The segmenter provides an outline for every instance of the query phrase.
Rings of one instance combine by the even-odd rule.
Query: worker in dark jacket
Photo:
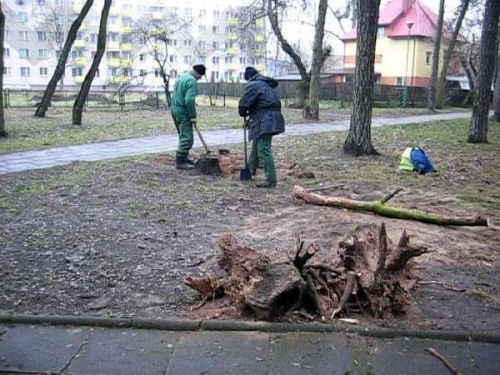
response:
[[[180,76],[175,83],[172,97],[171,108],[171,112],[179,137],[179,143],[176,155],[176,168],[183,170],[194,169],[194,162],[188,158],[189,152],[193,145],[193,124],[195,124],[197,119],[195,99],[198,93],[197,81],[205,74],[206,70],[205,65],[194,65],[192,70]]]
[[[248,82],[243,95],[239,102],[239,112],[240,116],[244,117],[248,116],[249,140],[253,141],[249,161],[249,167],[254,176],[258,166],[262,164],[265,174],[265,181],[257,184],[257,187],[276,187],[276,175],[272,151],[272,136],[284,132],[285,128],[284,119],[281,113],[281,104],[279,95],[276,89],[278,83],[276,80],[260,75],[256,69],[248,66],[245,70],[244,77]]]

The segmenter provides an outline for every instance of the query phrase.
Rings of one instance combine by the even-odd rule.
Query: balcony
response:
[[[75,82],[75,83],[79,83],[79,84],[83,83],[85,77],[83,75],[81,76],[77,76],[73,77],[73,78]]]
[[[133,62],[129,59],[122,59],[120,63],[120,66],[123,68],[127,68],[131,67],[132,63]]]
[[[255,37],[255,41],[258,42],[264,42],[265,38],[263,34],[256,34]]]
[[[232,48],[228,48],[226,51],[228,55],[235,55],[237,54],[237,50],[236,47],[230,47]]]
[[[165,17],[163,17],[163,13],[161,12],[153,12],[152,15],[152,19],[155,20],[161,20]]]
[[[124,51],[132,51],[132,44],[130,43],[122,43],[121,46],[121,50]]]
[[[111,16],[118,16],[120,15],[120,11],[116,6],[112,6],[110,9],[109,14]]]
[[[264,71],[264,67],[265,68],[263,64],[256,64],[255,67],[258,71]]]
[[[107,25],[107,32],[110,33],[117,33],[121,32],[121,28],[120,25],[117,24]]]
[[[227,24],[230,26],[237,26],[239,22],[238,19],[234,18],[231,18],[227,19]]]
[[[255,50],[254,52],[254,56],[257,57],[265,57],[265,50]]]
[[[79,48],[81,49],[86,47],[86,41],[82,39],[78,40],[75,40],[73,46],[75,48]]]
[[[132,27],[128,26],[125,26],[124,28],[123,26],[121,30],[122,34],[126,34],[127,35],[132,33]]]
[[[121,13],[121,17],[124,18],[133,18],[133,12],[131,11],[122,11]]]
[[[78,57],[74,59],[74,65],[79,67],[84,66],[87,64],[87,59],[84,57]]]
[[[239,65],[235,63],[231,63],[227,64],[227,69],[230,70],[234,71],[239,69]]]
[[[131,82],[132,81],[132,77],[114,76],[109,79],[109,84],[112,85],[126,84]]]
[[[107,44],[106,49],[112,51],[110,50],[116,51],[120,50],[120,42],[116,41],[108,41]]]
[[[261,19],[256,20],[256,26],[260,28],[265,27],[265,20],[261,18]]]
[[[120,67],[121,63],[120,59],[116,58],[110,58],[112,59],[108,59],[108,66],[113,68],[117,68]]]
[[[88,28],[87,27],[86,23],[83,22],[80,27],[79,30],[80,31],[84,31]]]
[[[226,37],[229,40],[236,40],[238,39],[238,35],[235,33],[228,33]]]

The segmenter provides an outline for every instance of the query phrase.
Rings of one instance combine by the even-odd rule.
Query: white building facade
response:
[[[252,65],[265,74],[266,38],[265,22],[261,19],[253,23],[242,33],[240,27],[249,11],[247,7],[224,7],[212,2],[205,2],[197,0],[114,0],[108,20],[106,50],[93,85],[102,87],[127,84],[149,87],[161,86],[163,82],[158,64],[154,59],[149,45],[141,42],[137,27],[143,22],[154,21],[168,29],[168,47],[160,52],[166,56],[165,69],[173,81],[181,73],[187,70],[194,64],[203,63],[207,68],[207,78],[217,81],[242,81],[245,66]],[[6,18],[4,87],[9,88],[44,88],[51,78],[57,63],[57,58],[71,24],[82,8],[84,0],[5,0],[3,5]],[[91,64],[96,50],[102,0],[96,0],[80,29],[68,60],[62,84],[67,89],[76,88],[81,84]]]

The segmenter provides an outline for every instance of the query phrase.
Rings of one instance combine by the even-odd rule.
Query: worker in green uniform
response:
[[[179,137],[179,142],[176,154],[176,168],[182,170],[194,169],[194,162],[188,158],[189,152],[193,145],[193,125],[196,124],[197,117],[195,100],[198,93],[198,87],[197,82],[206,72],[206,66],[201,65],[194,65],[190,71],[181,75],[177,80],[174,87],[171,104],[171,112]]]
[[[249,159],[249,167],[253,175],[256,175],[256,170],[259,165],[263,166],[265,174],[265,180],[255,186],[264,188],[276,186],[276,174],[272,151],[272,136],[285,131],[284,119],[281,113],[281,106],[280,97],[276,89],[278,82],[274,79],[262,76],[254,67],[246,67],[244,77],[248,82],[243,95],[239,102],[239,115],[243,117],[248,117],[248,121],[245,122],[249,128],[249,140],[253,140],[252,147]]]

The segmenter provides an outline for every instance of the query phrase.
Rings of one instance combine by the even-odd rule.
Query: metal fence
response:
[[[86,103],[86,108],[105,109],[121,109],[164,108],[167,104],[164,92],[147,92],[144,88],[135,87],[127,90],[91,90]],[[246,84],[242,83],[210,83],[200,82],[199,87],[199,94],[209,98],[202,102],[206,105],[219,106],[226,106],[226,99],[242,97]],[[34,108],[42,100],[43,90],[4,90],[4,108]],[[340,101],[340,106],[348,105],[353,101],[353,84],[339,84],[325,83],[321,85],[320,100]],[[374,85],[374,105],[382,107],[396,107],[402,102],[405,88],[396,86]],[[299,98],[299,82],[280,82],[278,89],[283,100],[284,107],[290,105]],[[77,94],[77,90],[57,90],[53,97],[51,105],[55,107],[72,107]],[[421,107],[426,105],[427,95],[427,89],[418,87],[408,87],[408,106]]]

